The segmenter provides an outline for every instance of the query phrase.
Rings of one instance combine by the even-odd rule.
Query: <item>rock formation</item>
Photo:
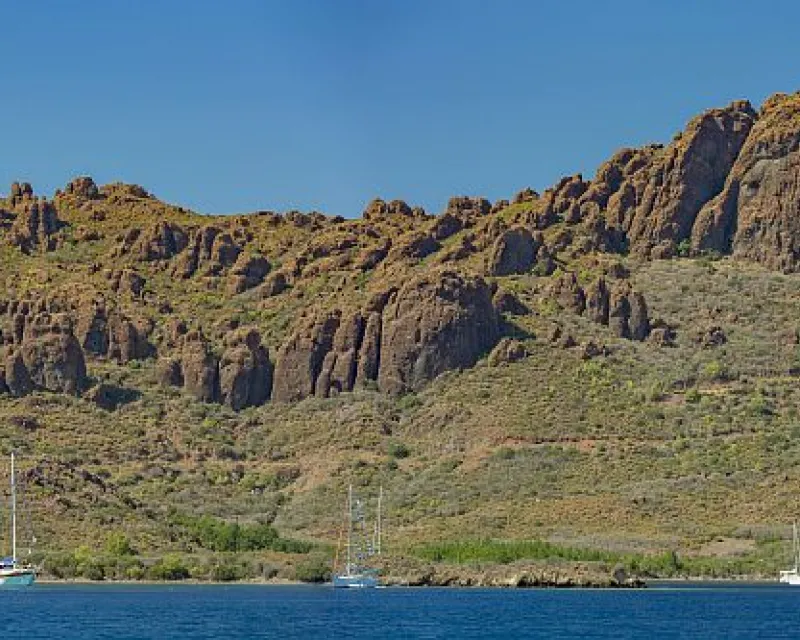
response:
[[[270,399],[273,381],[273,367],[266,348],[262,346],[260,333],[253,329],[242,329],[233,333],[224,340],[226,348],[219,362],[219,380],[221,401],[236,411],[249,406],[260,406]]]
[[[727,179],[722,193],[702,209],[692,235],[692,245],[695,250],[712,249],[725,254],[732,249],[735,256],[761,263],[771,268],[787,271],[796,271],[800,262],[800,93],[788,96],[779,94],[769,99],[765,104]]]
[[[85,387],[87,382],[85,362],[83,352],[73,333],[71,320],[65,315],[42,312],[32,317],[26,325],[22,340],[13,347],[5,362],[6,385],[13,394],[19,396],[24,395],[35,389],[78,395]]]
[[[470,367],[497,342],[499,335],[497,316],[492,304],[491,291],[481,278],[467,278],[449,270],[415,279],[403,286],[384,311],[378,380],[379,389],[391,393],[400,393],[416,389],[445,371]]]
[[[542,244],[541,238],[535,239],[529,230],[523,227],[514,227],[502,233],[494,243],[488,258],[487,274],[491,276],[503,276],[515,274],[522,274],[528,272],[534,264],[537,250]]]

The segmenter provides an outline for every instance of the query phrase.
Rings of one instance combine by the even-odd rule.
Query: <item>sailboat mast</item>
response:
[[[800,540],[798,537],[798,531],[797,524],[796,520],[793,524],[793,548],[795,564],[794,568],[796,574],[800,569]]]
[[[352,542],[353,528],[352,505],[353,501],[352,484],[350,484],[348,492],[348,536],[346,552],[346,572],[349,576],[351,572],[351,554]]]
[[[381,554],[382,516],[382,506],[383,490],[381,485],[379,491],[376,528],[377,528],[377,537],[376,552],[379,556]]]
[[[17,554],[16,547],[16,493],[15,470],[15,457],[13,451],[11,454],[11,492],[12,532],[12,563],[16,565]]]

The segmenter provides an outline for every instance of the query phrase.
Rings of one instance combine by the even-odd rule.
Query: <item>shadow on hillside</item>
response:
[[[109,382],[98,382],[93,386],[84,394],[84,398],[101,408],[112,412],[122,406],[129,404],[138,400],[142,397],[142,393],[138,390],[126,388]]]
[[[516,324],[505,319],[500,320],[500,335],[503,337],[507,337],[519,340],[535,339],[535,335],[531,332]]]

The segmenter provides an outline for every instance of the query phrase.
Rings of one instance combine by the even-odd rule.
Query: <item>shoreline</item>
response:
[[[707,577],[659,578],[641,579],[631,584],[573,584],[569,585],[559,584],[525,584],[519,585],[503,584],[424,584],[402,581],[390,576],[382,587],[414,588],[501,589],[635,589],[673,585],[745,585],[750,584],[764,586],[781,584],[778,580],[759,577],[743,577],[729,578]],[[195,586],[244,586],[289,587],[306,586],[310,587],[331,586],[331,582],[307,582],[286,579],[274,580],[249,580],[215,581],[189,579],[170,581],[113,579],[101,580],[92,580],[83,578],[69,579],[48,578],[37,579],[36,584],[48,585],[105,586],[178,586],[182,585]]]

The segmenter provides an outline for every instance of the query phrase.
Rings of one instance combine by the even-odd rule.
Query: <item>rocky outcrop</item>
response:
[[[147,262],[171,259],[186,248],[189,238],[185,230],[177,224],[161,221],[146,230],[134,227],[127,232],[121,239],[120,244],[113,254],[118,255],[129,255],[138,261]]]
[[[524,359],[528,354],[527,349],[523,343],[517,340],[506,337],[501,339],[491,352],[486,363],[493,367],[515,362]]]
[[[522,274],[530,271],[535,261],[536,254],[543,241],[539,238],[535,239],[529,230],[523,227],[514,227],[503,232],[494,243],[489,254],[487,266],[487,274],[491,276],[505,276],[515,274]]]
[[[625,284],[618,287],[611,292],[609,303],[609,326],[618,337],[640,341],[645,339],[649,333],[650,328],[647,307],[643,296],[639,293],[632,290],[629,285]]]
[[[668,257],[675,254],[679,245],[696,234],[698,247],[704,243],[699,239],[709,235],[708,223],[701,220],[714,216],[700,216],[701,209],[722,190],[757,117],[749,103],[740,101],[721,109],[710,110],[691,121],[684,132],[668,146],[653,145],[637,149],[623,149],[602,165],[591,182],[585,182],[580,175],[565,178],[537,199],[516,219],[527,226],[543,229],[559,221],[572,225],[582,225],[584,232],[573,236],[585,244],[578,251],[603,250],[619,251],[628,247],[636,253],[653,258]]]
[[[549,296],[562,308],[575,314],[579,314],[583,313],[586,303],[586,297],[585,293],[578,283],[577,279],[574,273],[569,272],[561,275],[549,286]]]
[[[189,278],[200,272],[204,275],[218,276],[224,269],[234,266],[242,250],[234,240],[231,234],[215,226],[209,225],[196,230],[192,233],[187,246],[177,259],[173,272],[178,278]]]
[[[491,212],[491,204],[487,199],[480,197],[458,196],[450,198],[448,202],[447,208],[445,213],[465,221],[468,223],[474,219],[486,216]]]
[[[530,311],[527,306],[513,293],[499,286],[493,297],[493,304],[498,313],[516,315],[527,315]]]
[[[605,279],[600,277],[585,289],[585,315],[592,321],[599,324],[607,325],[609,321],[609,316],[610,294]]]
[[[499,336],[498,319],[492,304],[491,290],[481,278],[465,277],[450,270],[416,278],[403,286],[384,311],[383,318],[378,385],[381,390],[390,393],[399,393],[416,389],[445,371],[470,367],[497,342]]]
[[[289,286],[287,277],[285,273],[281,271],[271,273],[258,288],[257,293],[258,297],[264,299],[276,296],[284,292]]]
[[[271,265],[265,257],[244,252],[240,254],[232,268],[230,273],[228,289],[230,293],[238,294],[260,285],[271,269]]]
[[[559,307],[575,314],[582,314],[588,319],[596,323],[609,326],[615,335],[621,338],[642,341],[648,337],[651,328],[647,305],[644,296],[633,289],[628,281],[621,281],[611,288],[602,276],[585,288],[581,287],[574,273],[564,273],[548,286],[546,296],[557,303]]]
[[[54,392],[78,395],[87,385],[86,367],[83,352],[73,333],[71,320],[64,314],[51,314],[43,312],[32,317],[26,325],[23,338],[12,350],[6,359],[5,368],[6,385],[14,395],[21,396],[37,389]]]
[[[461,231],[465,226],[464,220],[448,211],[437,217],[431,228],[431,233],[434,239],[441,242]]]
[[[120,363],[147,358],[153,354],[153,348],[149,341],[149,337],[153,330],[152,323],[143,320],[133,321],[122,314],[109,308],[107,301],[101,296],[94,299],[86,300],[79,304],[76,313],[75,333],[81,346],[86,353],[107,357]]]
[[[334,337],[341,321],[341,311],[335,310],[315,317],[295,332],[279,350],[277,354],[272,397],[277,402],[290,402],[299,400],[314,394],[318,377],[321,373],[325,357],[332,348]]]
[[[110,288],[115,293],[127,295],[133,298],[140,298],[143,294],[146,283],[146,278],[133,269],[127,268],[119,269],[107,270],[106,273]]]
[[[491,290],[481,278],[466,278],[453,272],[445,271],[413,279],[402,288],[375,297],[364,309],[349,314],[337,309],[316,314],[301,325],[279,350],[274,373],[273,400],[281,402],[293,402],[312,395],[324,397],[373,384],[386,393],[401,393],[421,386],[446,370],[470,366],[494,345],[499,337],[498,318],[492,305]]]
[[[219,385],[219,362],[202,333],[195,330],[187,333],[182,339],[179,353],[180,363],[180,376],[183,381],[183,386],[186,391],[198,400],[204,402],[216,402],[220,396]]]
[[[401,200],[393,200],[388,203],[378,197],[369,203],[362,214],[364,220],[372,221],[396,218],[421,218],[425,217],[425,211],[420,208],[412,208],[405,202]]]
[[[64,189],[64,193],[78,198],[87,199],[96,199],[100,197],[99,189],[92,178],[88,176],[80,176],[73,179]]]
[[[701,211],[692,234],[692,247],[696,250],[712,249],[724,253],[732,249],[734,256],[761,263],[770,268],[786,271],[797,271],[800,264],[800,93],[791,95],[776,95],[765,102],[758,119],[740,153],[720,194]]]
[[[358,366],[358,358],[365,332],[365,321],[363,316],[359,311],[342,320],[334,337],[332,348],[326,355],[319,375],[315,384],[315,394],[319,397],[327,397],[332,393],[339,393],[353,390],[357,376]]]
[[[273,367],[266,348],[262,346],[260,334],[254,329],[239,329],[225,339],[225,350],[219,362],[220,401],[237,411],[249,406],[259,406],[268,401],[271,395],[273,379]]]
[[[27,254],[37,250],[49,251],[54,249],[57,243],[55,235],[62,225],[58,218],[56,210],[52,203],[44,199],[36,200],[29,196],[23,195],[15,206],[14,210],[16,217],[9,232],[8,239],[9,244],[17,247]],[[22,190],[23,194],[28,193]]]
[[[727,108],[710,110],[691,121],[683,134],[660,154],[657,161],[647,170],[647,179],[636,181],[637,205],[630,218],[630,226],[627,230],[630,244],[638,252],[659,257],[673,254],[678,243],[690,237],[701,208],[721,191],[730,172],[755,121],[755,114],[749,102],[734,102]]]
[[[360,387],[366,386],[371,381],[377,381],[380,367],[380,352],[382,329],[382,316],[380,312],[372,310],[366,319],[364,331],[359,350],[356,371],[355,386]]]
[[[440,243],[432,236],[426,233],[420,232],[415,232],[398,239],[389,253],[387,258],[389,262],[394,262],[404,260],[419,260],[423,259],[439,250],[441,247]]]

